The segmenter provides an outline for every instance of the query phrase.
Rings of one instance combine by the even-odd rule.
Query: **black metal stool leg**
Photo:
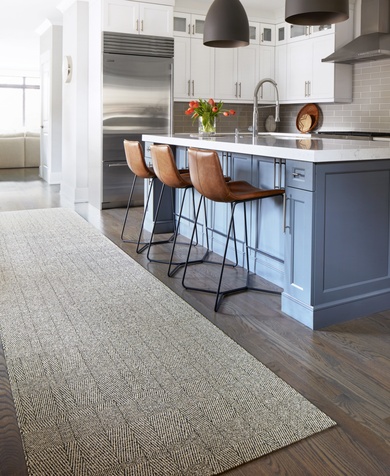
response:
[[[220,292],[222,281],[223,273],[225,265],[226,257],[229,243],[230,235],[234,221],[234,215],[236,204],[236,202],[232,204],[231,211],[231,217],[228,230],[225,247],[223,259],[221,269],[219,281],[216,293],[216,298],[214,307],[214,311],[217,311],[221,301],[224,295],[230,291],[222,292]],[[238,292],[242,288],[237,288],[235,291]],[[244,211],[245,209],[245,202],[244,204]],[[245,210],[244,215],[245,217]]]
[[[205,200],[203,196],[201,194],[201,196],[196,214],[194,221],[194,224],[192,233],[188,250],[187,257],[185,263],[182,279],[182,284],[185,289],[192,289],[194,288],[187,287],[184,283],[190,256],[192,245],[193,240],[196,228],[201,206],[203,200]],[[207,226],[206,228],[206,237],[207,235]],[[207,240],[208,242],[208,237]]]
[[[154,185],[155,177],[151,179],[151,182],[149,187],[147,199],[140,228],[138,239],[137,241],[131,240],[125,240],[123,237],[128,216],[131,201],[135,186],[137,175],[134,175],[134,177],[130,193],[122,230],[121,234],[121,238],[122,242],[127,243],[137,244],[136,251],[139,254],[145,250],[150,245],[150,241],[148,242],[141,242],[141,238],[144,226],[144,224],[149,203],[152,189]],[[164,240],[152,243],[153,244],[162,244],[169,243],[173,237],[173,236],[167,240]],[[144,245],[141,247],[140,249],[140,245]]]
[[[158,260],[154,259],[149,256],[150,250],[151,245],[158,243],[153,241],[154,233],[155,233],[156,219],[154,222],[148,250],[147,257],[150,262],[162,263],[163,264],[168,264],[168,276],[172,276],[179,268],[185,265],[186,261],[177,262],[173,262],[174,251],[176,244],[183,244],[188,245],[188,243],[177,242],[177,237],[179,229],[186,192],[189,187],[184,189],[184,193],[182,198],[179,216],[177,224],[175,227],[173,242],[171,253],[169,261],[163,260]],[[163,183],[159,198],[158,204],[156,212],[156,216],[158,215],[160,208],[164,191],[165,189],[165,184]],[[199,259],[190,263],[191,264],[201,263]],[[176,267],[172,271],[171,269],[172,265]],[[171,240],[164,242],[166,243],[171,242]],[[191,243],[192,246],[192,240]]]
[[[128,216],[130,205],[135,186],[137,175],[134,175],[132,185],[129,196],[127,207],[123,224],[123,226],[121,234],[121,239],[123,242],[130,243],[138,243],[135,241],[128,241],[123,239],[124,232]],[[150,188],[149,190],[149,195],[150,193]]]

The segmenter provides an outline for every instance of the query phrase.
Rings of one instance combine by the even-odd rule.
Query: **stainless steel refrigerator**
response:
[[[174,44],[172,38],[155,37],[104,32],[103,69],[103,208],[126,207],[133,176],[126,162],[123,145],[123,139],[139,141],[143,144],[141,138],[142,134],[161,134],[173,132],[173,60]],[[132,206],[143,205],[143,180],[137,178],[137,185],[133,197]]]

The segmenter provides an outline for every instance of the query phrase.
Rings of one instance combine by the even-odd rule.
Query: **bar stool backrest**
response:
[[[188,153],[189,167],[192,184],[198,192],[205,197],[213,201],[220,202],[231,202],[235,200],[231,195],[229,187],[227,185],[220,162],[219,157],[216,151],[211,151],[189,148]]]
[[[130,141],[124,140],[124,145],[126,160],[129,167],[136,176],[143,178],[153,178],[155,175],[152,169],[147,167],[141,145],[138,141]]]
[[[166,185],[173,188],[183,188],[183,186],[188,185],[183,180],[176,165],[175,159],[172,152],[170,145],[151,145],[150,149],[152,160],[154,170],[159,180]]]

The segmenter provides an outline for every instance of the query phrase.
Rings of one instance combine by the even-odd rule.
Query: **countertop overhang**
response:
[[[253,140],[252,135],[218,134],[213,137],[196,137],[188,134],[158,135],[146,134],[142,135],[142,141],[179,146],[238,153],[267,157],[297,160],[318,163],[376,160],[390,159],[390,141],[353,140],[320,138],[314,138],[307,134],[300,136],[279,135],[261,135]]]

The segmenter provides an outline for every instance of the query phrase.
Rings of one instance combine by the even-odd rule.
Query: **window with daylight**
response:
[[[18,77],[0,76],[0,130],[35,130],[40,128],[40,78]]]

